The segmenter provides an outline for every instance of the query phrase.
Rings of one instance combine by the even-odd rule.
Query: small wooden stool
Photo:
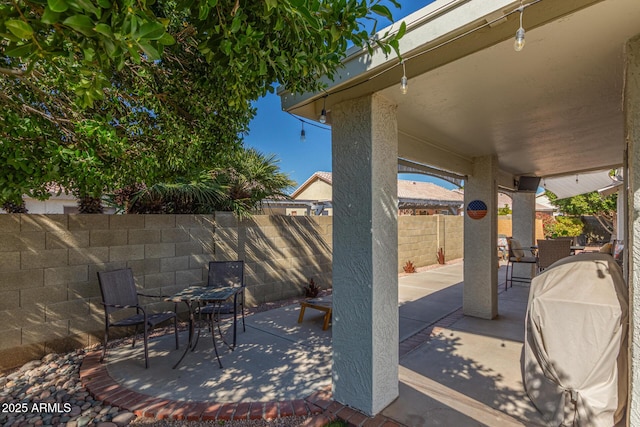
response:
[[[331,302],[324,302],[318,301],[311,300],[307,301],[302,301],[300,304],[301,308],[298,320],[298,323],[302,323],[306,307],[310,308],[325,312],[323,326],[323,330],[327,330],[331,319],[332,313],[332,309]]]

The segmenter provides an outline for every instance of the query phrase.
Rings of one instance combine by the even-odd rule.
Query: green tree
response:
[[[42,61],[52,62],[72,56],[75,70],[63,65],[60,72],[71,79],[84,106],[103,97],[102,90],[111,85],[112,70],[124,70],[127,60],[137,64],[166,58],[176,52],[170,46],[197,50],[208,65],[211,73],[225,76],[227,90],[233,93],[232,98],[254,99],[273,89],[275,84],[286,85],[293,93],[320,88],[319,76],[326,75],[331,79],[350,44],[372,48],[377,45],[386,53],[398,48],[398,41],[404,31],[378,39],[370,37],[377,31],[375,16],[393,19],[389,9],[379,0],[366,1],[358,0],[274,0],[254,1],[224,0],[119,0],[115,1],[59,0],[17,0],[0,4],[0,34],[4,42],[4,56],[19,59],[0,69],[7,76],[22,76],[30,74],[34,65]],[[371,32],[366,30],[362,20],[374,20]],[[397,1],[390,0],[397,7],[401,7]]]
[[[557,207],[564,214],[577,217],[590,215],[595,217],[598,221],[609,233],[613,233],[613,221],[616,214],[617,206],[617,192],[611,195],[603,198],[598,192],[592,192],[568,198],[558,199],[556,195],[546,190],[546,194],[552,204]]]
[[[68,65],[73,59],[54,58],[51,62],[38,62],[31,73],[21,78],[4,78],[0,80],[0,130],[0,158],[7,167],[0,170],[0,200],[19,204],[23,193],[40,199],[48,196],[47,186],[51,181],[61,184],[82,200],[99,199],[104,192],[140,182],[152,184],[180,176],[197,176],[200,170],[210,168],[241,147],[241,137],[254,113],[248,101],[231,105],[219,96],[220,88],[225,83],[220,75],[207,76],[207,67],[197,50],[180,50],[160,62],[126,63],[121,71],[112,73],[112,86],[103,89],[103,97],[82,109],[76,105],[76,87],[71,80],[55,73],[58,62]]]
[[[380,1],[267,0],[259,2],[204,0],[152,1],[18,0],[0,3],[0,145],[0,159],[7,167],[0,170],[0,201],[20,205],[22,195],[47,198],[47,183],[58,182],[81,198],[96,199],[106,192],[139,184],[150,187],[159,182],[191,181],[199,179],[202,170],[211,170],[226,163],[241,146],[242,137],[253,114],[250,102],[284,84],[292,93],[321,89],[320,75],[334,76],[350,44],[381,47],[385,55],[396,49],[405,29],[403,24],[399,32],[370,42],[373,31],[365,31],[362,20],[392,15]]]

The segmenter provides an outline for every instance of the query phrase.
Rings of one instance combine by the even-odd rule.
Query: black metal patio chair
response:
[[[507,239],[509,253],[507,261],[507,267],[505,279],[505,289],[506,291],[510,281],[512,287],[514,281],[517,282],[531,283],[531,277],[513,276],[513,272],[514,264],[520,264],[537,265],[537,257],[531,248],[527,249],[523,248],[519,242],[511,237]],[[530,253],[532,255],[526,255],[526,253]],[[509,274],[510,268],[511,266],[511,274]]]
[[[148,331],[163,322],[173,319],[174,323],[176,349],[178,349],[178,339],[177,316],[175,312],[168,311],[156,313],[149,313],[140,305],[138,297],[165,298],[162,296],[146,295],[137,292],[132,270],[128,268],[111,271],[102,271],[97,273],[102,296],[105,315],[105,332],[102,355],[100,361],[102,362],[106,355],[110,327],[135,327],[135,332],[133,338],[132,348],[134,347],[139,326],[143,325],[144,341],[145,369],[149,367],[148,354]],[[116,315],[117,319],[114,319],[114,314],[126,311],[136,313],[123,318],[126,313]]]
[[[237,287],[241,290],[233,296],[233,300],[220,304],[207,304],[196,309],[197,314],[206,316],[209,320],[211,330],[213,331],[213,321],[220,321],[215,317],[227,314],[233,314],[233,348],[235,348],[236,342],[236,324],[238,311],[238,307],[240,307],[242,318],[243,333],[246,331],[245,324],[245,290],[246,286],[244,280],[244,261],[240,260],[234,261],[211,261],[209,264],[207,287],[217,288],[230,287]]]

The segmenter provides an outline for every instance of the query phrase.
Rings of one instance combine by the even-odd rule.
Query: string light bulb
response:
[[[301,121],[301,126],[300,138],[300,142],[304,143],[306,140],[306,133],[304,127],[304,123],[305,122]]]
[[[323,106],[320,117],[319,118],[320,123],[325,124],[327,120],[326,105],[326,99],[327,95],[326,94],[323,98]]]
[[[405,63],[403,59],[401,62],[403,70],[403,75],[401,79],[400,88],[400,90],[403,95],[407,94],[408,90],[408,80],[406,76],[406,72]]]
[[[522,20],[523,22],[523,16],[524,6],[521,5],[518,9],[520,12],[520,26],[516,32],[515,40],[514,43],[514,47],[515,51],[519,52],[520,51],[524,48],[525,42],[525,31],[523,27]]]

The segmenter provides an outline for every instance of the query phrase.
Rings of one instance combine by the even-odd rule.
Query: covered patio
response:
[[[465,208],[483,203],[488,214],[479,220],[465,215],[463,312],[467,319],[480,318],[497,327],[507,308],[498,296],[497,239],[497,190],[513,192],[513,236],[525,245],[533,243],[535,227],[535,192],[518,190],[523,177],[549,178],[572,175],[579,184],[581,173],[618,168],[623,171],[626,191],[621,191],[626,254],[624,263],[631,298],[638,284],[637,197],[640,178],[636,171],[640,154],[640,4],[634,0],[582,0],[555,2],[548,0],[521,2],[495,0],[489,2],[437,1],[404,19],[408,29],[400,45],[403,63],[394,56],[354,49],[345,63],[345,69],[322,93],[302,94],[280,93],[284,110],[316,121],[324,108],[332,128],[334,224],[333,279],[334,298],[333,357],[333,396],[337,401],[374,415],[388,407],[400,394],[398,378],[405,372],[398,360],[397,279],[393,273],[397,260],[396,177],[400,158],[465,179]],[[630,396],[626,424],[640,425],[640,384],[637,379],[639,334],[633,314],[630,326]],[[522,20],[526,43],[522,51],[514,52],[514,38]],[[356,193],[347,183],[357,180],[360,184]],[[408,84],[401,91],[403,76]],[[354,300],[360,308],[352,311]]]

